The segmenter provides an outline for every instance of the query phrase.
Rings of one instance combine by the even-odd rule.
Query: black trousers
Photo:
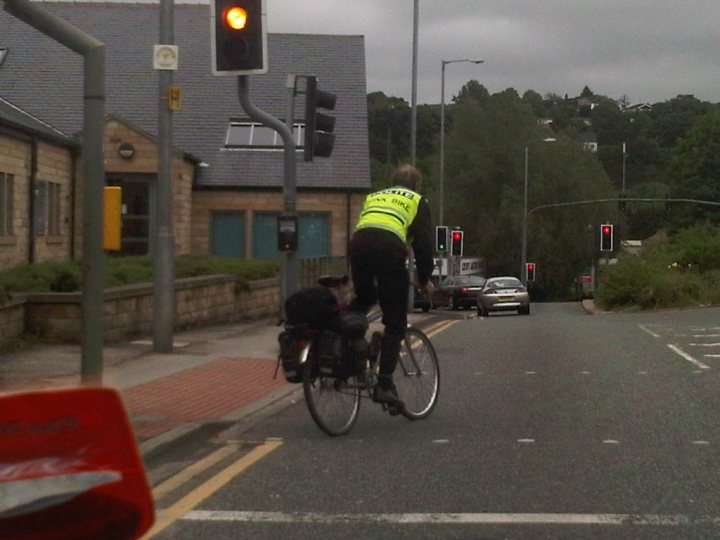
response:
[[[382,321],[385,327],[381,350],[380,375],[391,375],[396,367],[401,344],[407,325],[407,310],[409,287],[409,276],[406,264],[407,249],[400,239],[391,232],[377,229],[361,229],[354,234],[350,244],[349,255],[352,277],[356,296],[349,305],[350,309],[366,313],[378,301],[383,314]]]

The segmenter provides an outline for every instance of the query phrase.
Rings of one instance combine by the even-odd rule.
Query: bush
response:
[[[23,265],[0,272],[0,304],[13,292],[72,292],[81,289],[82,273],[80,265],[75,262],[47,262],[28,265]],[[241,287],[247,288],[248,282],[277,275],[279,266],[276,261],[238,259],[221,257],[198,255],[181,255],[176,260],[176,278],[190,277],[213,274],[232,274],[237,276]],[[150,256],[134,256],[132,257],[109,257],[106,261],[104,282],[106,287],[112,287],[153,281],[153,262]]]
[[[607,310],[633,306],[648,309],[714,304],[720,303],[720,230],[712,226],[698,226],[682,231],[667,241],[655,243],[644,248],[640,255],[620,255],[617,265],[604,268],[595,295],[596,303]]]

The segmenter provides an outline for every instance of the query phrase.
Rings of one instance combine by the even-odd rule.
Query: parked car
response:
[[[433,297],[436,305],[440,304],[447,305],[450,309],[455,310],[461,308],[471,308],[476,305],[477,295],[485,282],[485,278],[478,276],[450,276],[441,282]]]
[[[477,311],[479,316],[488,316],[491,311],[510,311],[517,310],[518,314],[530,315],[530,297],[527,289],[517,277],[504,276],[502,277],[495,277],[487,279],[484,285],[477,295]]]
[[[417,287],[414,287],[414,309],[420,309],[424,312],[429,312],[434,306],[431,298],[426,295],[424,291]]]

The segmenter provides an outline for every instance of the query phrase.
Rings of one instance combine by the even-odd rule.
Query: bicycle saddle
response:
[[[346,274],[341,276],[323,275],[318,279],[318,283],[322,286],[331,288],[338,287],[343,285],[347,285],[349,281],[349,276]]]

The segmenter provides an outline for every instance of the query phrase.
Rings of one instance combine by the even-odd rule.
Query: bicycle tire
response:
[[[394,379],[399,395],[405,406],[401,412],[408,419],[415,420],[427,418],[437,404],[440,388],[440,376],[439,361],[435,350],[429,338],[420,329],[413,327],[408,327],[402,345],[397,367],[395,371]]]
[[[303,389],[306,404],[311,415],[316,424],[322,431],[331,436],[339,436],[348,434],[358,419],[361,399],[361,389],[354,376],[345,381],[334,377],[327,377],[318,373],[314,365],[314,359],[310,357],[303,367]]]

